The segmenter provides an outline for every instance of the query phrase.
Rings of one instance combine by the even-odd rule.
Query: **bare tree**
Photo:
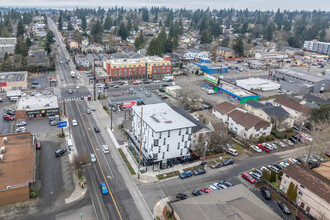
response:
[[[80,154],[75,156],[72,162],[72,166],[76,169],[80,169],[85,165],[87,165],[90,161],[90,156],[87,154]]]
[[[330,131],[330,127],[328,122],[327,121],[323,122],[319,121],[320,122],[313,122],[312,124],[312,128],[311,137],[313,138],[308,154],[308,160],[310,157],[311,153],[313,153],[319,155],[320,157],[324,155],[325,152],[328,148],[330,141],[330,134],[329,136]]]

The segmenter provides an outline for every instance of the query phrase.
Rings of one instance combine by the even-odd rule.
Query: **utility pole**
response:
[[[140,172],[141,156],[142,140],[142,133],[143,117],[143,107],[141,107],[141,122],[140,137],[140,142],[139,157],[138,172],[138,179],[140,179]]]
[[[94,101],[96,101],[96,79],[95,64],[95,58],[93,61],[93,66],[94,80],[93,79],[94,83],[94,88],[93,86],[94,90]]]

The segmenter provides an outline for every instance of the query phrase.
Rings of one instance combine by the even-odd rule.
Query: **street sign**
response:
[[[67,127],[67,121],[61,121],[63,122],[58,122],[57,125],[58,128],[65,127]]]

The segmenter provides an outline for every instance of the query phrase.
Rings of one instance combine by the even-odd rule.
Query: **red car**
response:
[[[133,85],[139,85],[141,83],[139,81],[135,81],[134,83],[133,81]]]
[[[169,97],[165,96],[160,97],[163,99],[167,99]]]
[[[3,118],[5,120],[11,121],[14,120],[14,116],[8,115],[4,115]]]
[[[41,142],[36,142],[36,149],[41,149]]]
[[[210,189],[203,187],[201,189],[202,192],[207,193],[211,193],[212,191]]]
[[[255,179],[247,173],[242,173],[242,177],[251,183],[255,183]]]
[[[264,146],[266,145],[261,144],[257,144],[258,147],[266,152],[267,152],[271,151]]]

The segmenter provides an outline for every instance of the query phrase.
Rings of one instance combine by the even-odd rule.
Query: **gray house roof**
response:
[[[323,105],[330,104],[330,102],[321,98],[319,98],[319,97],[308,94],[303,97],[304,99],[312,102],[319,105]]]
[[[285,110],[281,107],[279,106],[268,106],[261,103],[257,102],[253,100],[249,100],[249,101],[245,103],[255,108],[262,109],[267,115],[275,117],[282,120],[287,118],[290,117],[290,114]]]
[[[216,50],[226,51],[224,52],[229,52],[233,51],[233,49],[225,47],[220,46],[216,48],[218,49]]]

